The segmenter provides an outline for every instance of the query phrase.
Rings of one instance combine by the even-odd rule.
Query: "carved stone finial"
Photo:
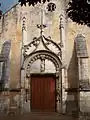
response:
[[[60,45],[61,48],[64,46],[62,40],[59,45]]]
[[[22,30],[26,30],[26,23],[25,25],[26,21],[26,17],[24,16],[22,19],[23,23],[22,24]]]
[[[64,28],[63,23],[63,15],[61,13],[60,18],[60,29],[63,28]]]
[[[40,30],[40,34],[42,35],[43,29],[47,27],[47,25],[43,24],[39,25],[41,24],[37,24],[37,28],[41,29]]]
[[[41,0],[41,4],[42,2],[41,7],[41,23],[39,24],[37,24],[37,28],[41,29],[40,30],[40,33],[42,37],[43,29],[47,27],[46,23],[45,25],[44,22],[44,17],[43,19],[44,15],[44,7],[43,0]]]
[[[63,21],[64,23],[63,18],[64,17],[63,14],[60,14],[60,28],[59,26],[60,32],[60,38],[61,42],[60,43],[60,47],[64,48],[62,47],[64,47],[63,41],[64,43],[63,38],[64,34],[63,33],[64,29],[64,25]]]

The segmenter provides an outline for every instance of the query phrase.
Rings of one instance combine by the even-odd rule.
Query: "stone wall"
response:
[[[26,22],[27,38],[26,42],[28,43],[33,40],[34,37],[38,37],[40,34],[39,28],[38,30],[36,26],[38,24],[40,24],[40,10],[41,6],[42,5],[38,4],[34,7],[32,6],[22,7],[19,5],[15,6],[10,10],[3,15],[0,21],[0,49],[2,48],[2,44],[7,40],[11,40],[10,62],[10,87],[13,88],[19,87],[20,73],[20,63],[21,55],[20,57],[21,49],[22,31],[22,17],[25,16],[26,18]],[[88,55],[90,56],[90,52],[89,48],[90,40],[89,41],[90,35],[90,28],[89,28],[86,26],[82,26],[75,23],[69,19],[65,21],[64,22],[66,35],[65,36],[65,43],[66,48],[65,52],[66,56],[65,62],[66,60],[66,69],[68,70],[68,74],[66,77],[67,80],[67,76],[68,77],[68,84],[67,87],[76,88],[77,84],[77,65],[75,60],[74,48],[74,41],[77,34],[82,33],[86,38],[87,47]],[[52,40],[56,42],[56,43],[60,43],[60,29],[59,31],[60,20],[59,18],[60,14],[64,14],[65,6],[66,8],[67,4],[64,4],[64,0],[53,0],[52,3],[53,1],[56,5],[56,10],[53,12],[48,12],[46,8],[48,3],[47,3],[43,6],[45,7],[44,14],[44,23],[47,24],[48,27],[44,30],[44,34],[46,37],[51,36]],[[89,59],[89,73],[90,73],[90,58]],[[90,74],[87,74],[89,75],[89,79],[90,78]],[[65,88],[66,86],[62,86]],[[72,96],[71,99],[73,98]],[[66,16],[65,18],[67,18]]]
[[[11,44],[10,59],[10,80],[12,84],[13,87],[17,86],[18,82],[18,81],[20,78],[20,73],[19,75],[20,69],[19,65],[20,63],[20,47],[21,33],[19,21],[20,17],[18,17],[19,15],[18,9],[21,9],[17,7],[19,6],[16,6],[9,11],[5,13],[2,17],[0,21],[0,49],[2,49],[2,46],[5,41],[10,40],[11,40]],[[16,68],[15,65],[16,66],[18,66],[17,70]]]
[[[38,37],[40,35],[40,31],[41,30],[37,29],[37,24],[41,24],[41,5],[39,3],[34,7],[32,6],[22,7],[19,5],[15,6],[10,10],[3,15],[0,21],[0,40],[1,38],[0,45],[0,49],[2,49],[2,46],[6,39],[7,41],[7,39],[11,40],[11,44],[10,59],[10,88],[14,89],[20,86],[20,70],[21,54],[22,30],[22,19],[24,15],[26,18],[26,30],[27,32],[26,41],[24,41],[24,43],[28,43],[32,41],[34,37]],[[52,3],[53,1],[56,5],[56,8],[54,12],[48,12],[47,7],[48,3],[47,2],[44,6],[45,8],[44,13],[44,17],[43,21],[48,27],[44,30],[44,34],[46,37],[51,36],[51,39],[56,42],[60,43],[60,32],[59,27],[60,23],[60,19],[59,17],[62,12],[64,13],[64,7],[65,9],[64,1],[62,0],[53,0]],[[27,103],[23,103],[23,110],[27,111],[26,108],[29,109],[25,106],[27,106]],[[11,96],[12,96],[12,98],[10,97],[10,101],[11,101],[10,105],[14,103],[11,100],[11,99],[15,97],[13,96],[12,95],[11,91],[9,96]]]
[[[37,29],[37,24],[40,24],[41,18],[40,19],[41,6],[42,5],[38,4],[34,7],[32,6],[22,7],[18,4],[19,5],[14,6],[11,10],[7,11],[2,17],[0,21],[0,40],[1,38],[0,45],[0,50],[2,47],[2,43],[3,45],[4,41],[8,39],[11,40],[11,44],[10,59],[10,85],[13,89],[14,88],[19,86],[20,74],[20,57],[21,49],[22,31],[22,19],[24,15],[26,18],[26,23],[27,35],[27,39],[28,40],[24,41],[28,43],[33,40],[34,37],[38,37],[40,33],[39,29]],[[62,12],[63,12],[63,8],[65,7],[64,2],[63,0],[60,1],[58,0],[51,1],[56,4],[56,8],[54,12],[48,12],[47,7],[48,3],[46,1],[46,4],[44,6],[45,10],[44,11],[44,24],[48,24],[46,25],[48,26],[44,31],[45,36],[51,36],[51,38],[55,41],[59,43],[60,41],[60,34],[59,27],[60,21],[59,17]]]

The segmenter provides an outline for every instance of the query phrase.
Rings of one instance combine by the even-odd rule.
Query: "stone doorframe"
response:
[[[54,73],[56,77],[56,110],[57,112],[61,112],[62,106],[62,82],[61,78],[62,80],[61,71],[62,67],[62,63],[59,57],[52,52],[50,52],[45,50],[42,50],[38,51],[34,53],[33,53],[27,57],[25,59],[23,66],[22,75],[23,73],[25,74],[20,76],[22,76],[21,83],[21,88],[22,86],[23,90],[28,89],[29,91],[28,95],[29,97],[30,105],[31,103],[31,93],[30,89],[31,83],[30,84],[31,80],[30,82],[31,74],[33,73],[30,73],[31,67],[31,66],[36,60],[40,59],[41,61],[41,65],[40,65],[41,67],[39,75],[40,74],[47,74],[45,73],[45,69],[44,65],[45,67],[45,61],[44,63],[45,59],[46,59],[50,60],[54,65],[56,69],[56,72]],[[22,92],[21,95],[23,96]],[[26,98],[22,99],[25,100],[25,99]]]

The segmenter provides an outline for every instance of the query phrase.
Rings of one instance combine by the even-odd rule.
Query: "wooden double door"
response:
[[[41,112],[45,112],[43,111],[48,112],[55,112],[56,105],[56,101],[55,97],[56,99],[55,95],[56,97],[55,85],[56,87],[55,82],[56,84],[55,76],[51,75],[32,75],[31,78],[31,107],[32,111],[39,112],[39,111]]]

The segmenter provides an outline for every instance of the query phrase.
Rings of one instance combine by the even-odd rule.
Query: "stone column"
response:
[[[57,105],[56,109],[59,114],[61,111],[61,102],[62,104],[61,97],[61,81],[60,72],[58,71],[56,71],[56,107]]]
[[[25,94],[25,71],[23,66],[24,62],[24,54],[23,56],[24,52],[24,45],[28,44],[27,43],[27,37],[26,24],[26,17],[23,17],[22,22],[22,37],[21,50],[21,74],[20,81],[21,95],[21,99],[20,97],[21,103],[20,101],[21,110],[22,114],[24,112],[23,109],[24,109],[24,105],[25,99],[24,100]]]
[[[22,37],[21,50],[21,67],[23,67],[24,57],[23,55],[24,51],[24,46],[27,41],[27,37],[26,24],[26,17],[23,17],[22,22],[23,20],[22,27]]]
[[[61,90],[62,88],[61,98],[62,96],[61,105],[62,103],[61,108],[61,112],[64,113],[65,113],[66,105],[66,96],[67,96],[65,92],[65,86],[66,88],[65,81],[65,72],[66,74],[65,69],[65,62],[66,64],[65,57],[65,50],[66,52],[65,47],[65,41],[66,43],[65,36],[65,14],[63,11],[62,14],[60,16],[60,43],[62,55],[61,57],[62,61],[61,75],[61,85],[62,83],[61,88],[62,86]]]

